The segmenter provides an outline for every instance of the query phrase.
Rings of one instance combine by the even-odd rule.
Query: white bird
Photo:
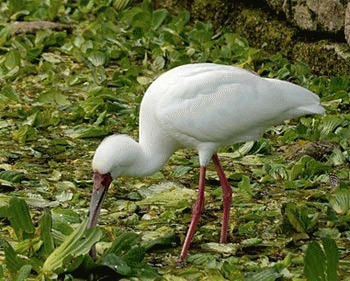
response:
[[[104,139],[95,152],[92,163],[94,175],[93,191],[90,206],[90,214],[88,228],[96,225],[99,213],[108,188],[113,179],[119,176],[145,176],[150,175],[162,168],[171,155],[179,148],[184,147],[196,149],[199,155],[200,169],[198,197],[194,205],[191,223],[179,258],[185,260],[188,250],[204,205],[204,189],[206,168],[211,158],[216,168],[223,192],[223,212],[220,242],[227,242],[227,236],[232,198],[231,188],[222,168],[217,153],[219,147],[240,142],[245,142],[258,139],[260,134],[268,127],[279,123],[285,120],[308,114],[324,114],[325,110],[320,103],[320,99],[317,95],[306,89],[292,83],[275,79],[262,78],[246,70],[232,66],[209,63],[198,63],[180,66],[168,71],[157,78],[150,86],[146,92],[141,103],[139,121],[139,143],[125,135],[113,135]]]

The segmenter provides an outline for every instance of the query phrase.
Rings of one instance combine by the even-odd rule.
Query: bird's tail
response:
[[[283,97],[281,98],[285,99],[285,103],[291,105],[296,111],[297,115],[312,114],[324,114],[326,109],[321,105],[319,96],[307,89],[295,84],[285,81],[274,79],[264,78],[269,81],[272,85],[273,90],[278,91]]]

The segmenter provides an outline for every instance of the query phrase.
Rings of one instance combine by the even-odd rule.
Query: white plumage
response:
[[[280,123],[284,120],[293,118],[308,114],[323,114],[325,110],[320,103],[319,97],[307,89],[288,82],[275,79],[262,78],[252,73],[237,67],[207,63],[200,63],[179,66],[161,75],[150,85],[143,98],[140,110],[139,135],[139,143],[125,135],[115,135],[107,137],[96,150],[93,160],[94,180],[94,192],[90,207],[90,221],[89,226],[95,225],[105,194],[112,179],[118,176],[141,176],[150,175],[161,168],[177,148],[187,147],[196,149],[199,154],[201,170],[199,193],[194,209],[193,219],[180,258],[184,260],[204,203],[202,196],[204,189],[205,168],[212,157],[219,174],[221,183],[223,187],[224,205],[223,225],[221,235],[221,241],[225,243],[227,236],[227,230],[231,200],[231,190],[225,177],[216,154],[219,147],[235,143],[256,140],[267,127]],[[94,198],[95,193],[100,194],[98,200]]]

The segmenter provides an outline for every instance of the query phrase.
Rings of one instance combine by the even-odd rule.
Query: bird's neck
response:
[[[139,168],[137,172],[136,170],[134,175],[141,176],[151,175],[163,168],[163,167],[172,154],[173,154],[177,147],[173,140],[167,136],[164,132],[161,132],[155,122],[151,122],[149,119],[148,122],[143,122],[143,120],[140,120],[139,143],[139,153],[140,155],[137,160],[137,164]]]
[[[163,168],[163,167],[172,154],[174,153],[175,149],[160,142],[151,142],[148,140],[147,142],[142,139],[140,139],[139,145],[140,153],[136,161],[137,165],[136,170],[133,174],[135,176],[146,176],[151,175]]]

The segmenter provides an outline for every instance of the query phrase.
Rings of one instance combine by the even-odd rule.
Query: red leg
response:
[[[192,214],[192,218],[190,226],[185,239],[179,259],[180,261],[184,261],[186,257],[189,248],[193,237],[195,232],[195,230],[202,212],[204,208],[204,187],[205,181],[206,167],[201,166],[200,169],[199,187],[197,199],[193,207]]]
[[[218,157],[216,153],[212,157],[212,159],[216,168],[222,188],[223,192],[223,211],[222,226],[221,230],[220,243],[225,243],[227,240],[228,231],[230,215],[230,209],[232,201],[232,190],[226,177],[223,170]]]

